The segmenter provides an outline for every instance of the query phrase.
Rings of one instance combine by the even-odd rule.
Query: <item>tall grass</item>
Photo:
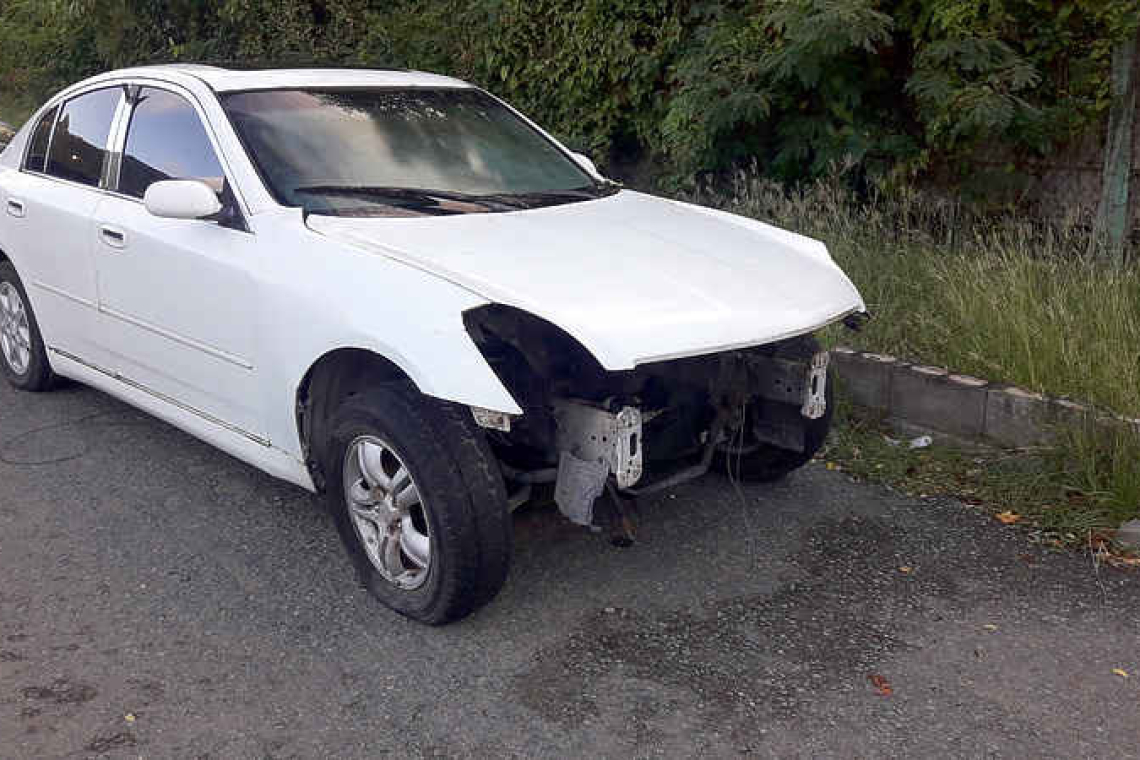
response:
[[[861,291],[874,318],[863,333],[842,335],[843,341],[1042,392],[1087,401],[1122,414],[1140,416],[1140,265],[1118,270],[1087,258],[1088,234],[1074,219],[1046,222],[1007,217],[999,219],[977,216],[953,201],[909,190],[888,195],[877,191],[859,199],[838,180],[818,182],[795,191],[748,174],[740,174],[729,192],[705,194],[703,201],[821,239]]]
[[[832,333],[829,339],[1046,393],[1092,403],[1104,411],[1140,418],[1140,265],[1133,251],[1132,264],[1120,270],[1088,258],[1088,230],[1076,217],[1042,221],[1011,214],[999,218],[978,215],[951,199],[912,190],[855,194],[837,177],[792,190],[744,171],[725,189],[703,192],[698,200],[824,240],[835,258],[860,289],[874,318],[862,333]],[[1109,524],[1140,513],[1140,439],[1126,432],[1092,429],[1065,431],[1057,448],[1039,459],[1040,475],[1065,504],[1042,516],[1045,525]]]

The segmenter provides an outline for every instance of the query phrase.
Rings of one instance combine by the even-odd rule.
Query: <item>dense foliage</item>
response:
[[[1109,63],[1113,44],[1136,33],[1140,0],[322,0],[0,0],[0,92],[38,100],[55,87],[100,70],[132,63],[180,60],[409,66],[458,74],[504,96],[604,163],[652,160],[678,179],[757,158],[769,174],[788,180],[818,175],[836,161],[878,173],[918,171],[984,146],[1014,157],[1045,151],[1091,125],[1107,108]]]

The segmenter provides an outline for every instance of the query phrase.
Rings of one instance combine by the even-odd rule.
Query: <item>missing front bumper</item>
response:
[[[568,400],[557,400],[554,406],[554,414],[557,424],[556,445],[559,452],[568,452],[579,459],[604,465],[614,476],[619,487],[625,488],[634,484],[640,479],[643,470],[642,439],[642,414],[637,408],[627,406],[615,413],[584,403]]]

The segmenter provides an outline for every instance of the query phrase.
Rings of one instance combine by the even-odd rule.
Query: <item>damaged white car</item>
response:
[[[378,599],[407,616],[433,624],[457,619],[490,600],[505,581],[511,553],[511,509],[542,493],[553,496],[568,518],[589,525],[598,497],[618,503],[727,467],[744,479],[774,479],[807,462],[825,439],[832,409],[826,357],[810,334],[837,320],[856,321],[865,311],[861,297],[821,243],[743,217],[625,190],[497,98],[455,79],[415,72],[314,70],[246,72],[188,65],[139,68],[99,75],[63,91],[38,111],[0,157],[0,368],[17,389],[44,390],[60,375],[99,388],[157,416],[275,476],[326,495],[364,584]]]

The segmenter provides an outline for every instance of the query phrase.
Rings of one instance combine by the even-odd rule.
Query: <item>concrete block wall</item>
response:
[[[890,420],[910,426],[945,433],[958,438],[987,441],[1009,447],[1025,447],[1050,443],[1059,429],[1092,422],[1108,426],[1124,426],[1140,434],[1140,419],[1101,416],[1090,406],[1064,399],[1055,399],[1007,385],[993,384],[983,379],[952,373],[946,369],[909,363],[888,355],[863,352],[840,346],[832,351],[832,365],[848,395],[859,405],[882,412]]]

